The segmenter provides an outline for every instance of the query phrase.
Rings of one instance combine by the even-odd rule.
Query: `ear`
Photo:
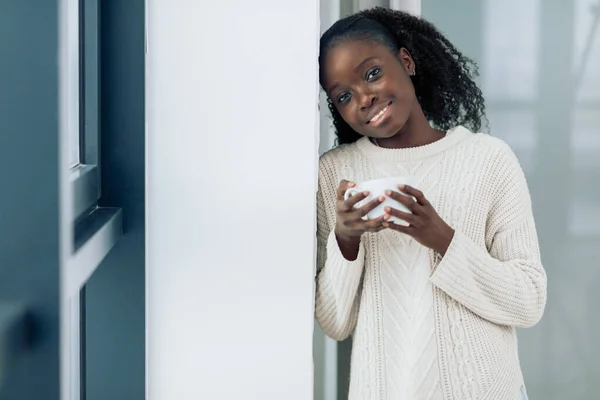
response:
[[[398,53],[398,57],[401,63],[403,64],[408,75],[414,75],[415,71],[415,63],[412,57],[409,52],[406,48],[401,48]]]

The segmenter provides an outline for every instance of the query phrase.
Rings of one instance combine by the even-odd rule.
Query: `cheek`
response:
[[[410,83],[406,85],[404,85],[395,92],[395,97],[398,104],[398,109],[408,112],[411,110],[416,100],[414,89]]]
[[[393,88],[395,96],[398,98],[403,101],[410,101],[415,96],[414,91],[414,89],[411,83],[412,82],[405,82],[403,81],[401,85],[397,85]]]
[[[356,125],[357,118],[356,113],[353,108],[352,105],[353,104],[350,104],[337,108],[338,113],[339,113],[346,123],[347,123],[352,126],[352,125]]]

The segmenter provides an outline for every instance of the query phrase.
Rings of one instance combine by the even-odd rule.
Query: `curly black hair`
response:
[[[428,21],[404,12],[382,7],[375,7],[339,20],[324,33],[320,40],[319,68],[321,78],[325,58],[329,50],[344,40],[369,40],[387,47],[396,55],[403,47],[409,52],[416,65],[417,75],[411,76],[417,99],[427,119],[438,129],[447,130],[460,124],[477,133],[480,129],[482,120],[485,116],[484,96],[474,80],[478,75],[478,68],[475,62],[464,55]],[[337,144],[353,143],[362,137],[344,121],[330,98],[328,98],[328,107],[331,113],[337,136]]]

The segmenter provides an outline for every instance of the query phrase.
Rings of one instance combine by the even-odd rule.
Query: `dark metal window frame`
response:
[[[76,222],[83,218],[96,207],[101,196],[100,175],[100,140],[101,134],[100,119],[100,41],[99,26],[100,22],[99,1],[78,0],[79,32],[79,164],[72,168],[73,214]]]
[[[69,310],[62,310],[69,313],[69,333],[70,377],[69,400],[86,400],[86,329],[85,285],[91,275],[122,235],[122,213],[120,208],[107,208],[98,206],[101,195],[101,86],[100,47],[101,43],[100,20],[100,0],[70,0],[70,7],[78,7],[77,33],[78,37],[78,111],[79,163],[70,169],[70,181],[72,197],[71,217],[73,225],[73,251],[68,264],[65,288],[69,302]]]

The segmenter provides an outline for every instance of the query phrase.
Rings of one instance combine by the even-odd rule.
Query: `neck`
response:
[[[444,137],[445,132],[432,128],[424,115],[419,105],[416,108],[399,132],[395,135],[393,137],[381,139],[377,139],[377,143],[380,147],[393,149],[394,148],[406,148],[423,146],[434,142]]]

